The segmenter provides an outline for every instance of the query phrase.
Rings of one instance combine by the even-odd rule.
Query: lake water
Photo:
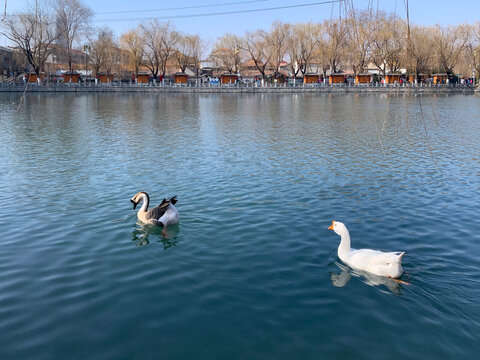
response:
[[[473,359],[480,353],[480,104],[477,96],[284,95],[28,94],[17,111],[21,94],[0,94],[0,359]],[[405,252],[403,284],[350,271],[337,257],[338,236],[327,229],[333,219],[344,222],[350,230],[353,246]],[[176,193],[181,223],[168,229],[168,238],[163,238],[159,229],[139,225],[129,200],[137,191],[148,191],[153,205]]]

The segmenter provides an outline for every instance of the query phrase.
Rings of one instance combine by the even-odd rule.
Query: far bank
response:
[[[244,86],[203,86],[199,87],[148,85],[128,84],[117,84],[113,83],[109,84],[86,85],[78,84],[47,84],[43,85],[31,84],[4,84],[0,83],[0,92],[22,92],[68,93],[125,92],[148,93],[232,93],[241,94],[243,93],[282,94],[288,93],[329,94],[362,93],[364,94],[373,93],[406,94],[459,94],[472,95],[478,92],[478,88],[471,86],[460,85],[456,86],[422,86],[394,85],[386,86],[382,85],[376,86],[299,86],[295,87],[273,86],[266,87]]]

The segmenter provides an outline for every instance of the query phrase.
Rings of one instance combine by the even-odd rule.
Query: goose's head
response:
[[[342,222],[336,221],[332,221],[332,225],[327,229],[332,230],[336,233],[341,236],[343,234],[348,234],[348,231],[346,227]]]
[[[144,199],[144,197],[145,195],[148,199],[148,195],[145,192],[141,191],[143,192],[139,192],[133,196],[130,200],[133,204],[133,209],[135,210],[137,205]]]

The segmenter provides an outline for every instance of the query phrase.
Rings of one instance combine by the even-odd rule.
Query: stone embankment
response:
[[[0,92],[24,92],[49,93],[121,93],[125,92],[132,93],[218,93],[241,94],[245,93],[280,94],[300,93],[303,94],[344,94],[355,93],[370,94],[379,93],[402,94],[471,94],[478,93],[480,90],[471,86],[405,86],[398,85],[384,86],[320,86],[316,87],[310,86],[285,87],[281,86],[256,87],[250,86],[222,86],[210,87],[206,86],[198,87],[174,86],[148,86],[123,84],[123,85],[112,84],[92,85],[86,86],[79,84],[67,84],[45,85],[29,84],[28,86],[15,84],[4,84],[0,83]]]

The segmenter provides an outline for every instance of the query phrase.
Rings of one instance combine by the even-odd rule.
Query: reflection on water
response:
[[[345,287],[352,277],[352,276],[361,279],[362,282],[370,286],[374,287],[379,286],[379,292],[385,292],[382,286],[386,287],[389,291],[397,295],[401,295],[401,291],[402,287],[400,283],[390,278],[379,276],[363,271],[358,270],[354,270],[347,266],[338,262],[334,262],[341,272],[339,273],[330,272],[332,284],[336,287]]]
[[[137,227],[131,233],[132,237],[132,241],[136,243],[136,246],[141,246],[150,244],[151,240],[162,243],[165,250],[178,245],[178,241],[177,240],[179,232],[179,228],[178,224],[176,225],[169,226],[165,235],[162,234],[163,227],[161,227],[145,224],[138,221],[136,225]]]

